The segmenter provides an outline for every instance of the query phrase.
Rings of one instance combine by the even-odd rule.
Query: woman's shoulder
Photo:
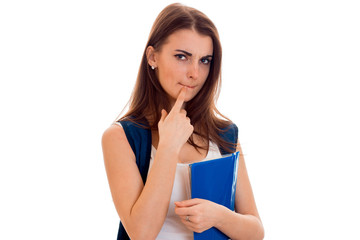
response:
[[[232,122],[231,122],[228,127],[228,128],[237,133],[238,132],[238,128],[236,124]]]
[[[228,121],[226,125],[221,128],[220,135],[225,141],[230,142],[237,142],[238,140],[238,128],[236,124],[230,121]]]
[[[140,121],[134,121],[134,119],[128,118],[124,118],[114,122],[104,131],[102,139],[102,143],[111,145],[115,144],[115,146],[121,144],[130,145],[134,151],[139,142],[146,141],[151,142],[151,132],[146,122]]]
[[[122,125],[126,132],[127,128],[134,128],[148,129],[150,125],[149,124],[148,120],[144,117],[138,117],[130,115],[130,116],[123,117],[118,120],[115,122],[113,123],[117,124]]]
[[[231,131],[237,131],[238,128],[236,124],[230,120],[226,120],[226,121],[223,120],[222,122],[221,120],[218,126],[221,131],[225,131],[226,132],[230,130]]]
[[[103,134],[103,138],[108,139],[123,139],[127,137],[129,131],[141,131],[141,129],[147,130],[146,129],[147,126],[145,122],[137,122],[132,120],[134,119],[130,118],[123,118],[125,119],[118,120],[114,122],[105,130]]]
[[[103,150],[105,157],[105,154],[109,156],[116,155],[128,156],[132,159],[136,159],[131,146],[131,141],[128,140],[126,133],[122,125],[118,123],[113,123],[104,131],[102,137],[101,142]]]
[[[115,122],[109,126],[103,133],[102,138],[102,144],[109,144],[120,143],[124,141],[124,140],[127,141],[125,132],[122,126],[119,122]]]

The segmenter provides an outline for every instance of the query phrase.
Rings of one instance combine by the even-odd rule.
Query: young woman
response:
[[[216,109],[215,102],[219,93],[222,51],[217,30],[209,18],[198,10],[179,4],[171,4],[160,13],[153,26],[143,55],[134,91],[131,98],[128,112],[119,120],[115,122],[103,133],[102,143],[105,166],[114,203],[121,221],[117,239],[193,239],[193,232],[202,232],[212,227],[217,228],[232,239],[264,239],[264,230],[257,209],[242,154],[239,159],[235,201],[235,211],[203,199],[190,199],[186,191],[189,176],[183,173],[187,164],[222,156],[220,154],[241,151],[237,136],[237,127]]]

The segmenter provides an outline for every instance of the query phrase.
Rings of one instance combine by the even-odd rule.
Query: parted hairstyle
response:
[[[134,90],[129,101],[129,109],[125,115],[119,120],[129,120],[135,123],[141,123],[148,122],[147,126],[152,130],[157,130],[159,121],[161,117],[161,110],[164,109],[169,113],[171,109],[170,102],[167,94],[162,87],[154,71],[148,63],[146,52],[147,46],[152,46],[158,52],[169,36],[177,30],[187,29],[194,30],[199,34],[211,37],[213,45],[213,56],[211,61],[209,74],[203,86],[196,96],[185,104],[185,108],[187,115],[191,120],[194,130],[193,134],[198,134],[207,142],[210,140],[214,142],[220,147],[226,150],[234,149],[234,143],[225,142],[219,135],[225,128],[231,124],[230,120],[219,112],[215,105],[218,98],[221,85],[221,70],[222,50],[217,29],[211,20],[203,13],[193,8],[178,3],[174,3],[164,8],[157,17],[152,27],[142,58]],[[194,143],[192,134],[187,142],[197,149],[201,147]]]

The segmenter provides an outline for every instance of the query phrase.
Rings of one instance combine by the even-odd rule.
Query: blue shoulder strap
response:
[[[130,121],[125,120],[120,121],[126,135],[128,141],[135,155],[136,159],[136,163],[138,167],[144,184],[145,184],[149,167],[151,151],[152,139],[150,130],[142,127],[142,125],[134,123]],[[238,127],[234,124],[230,125],[221,131],[223,131],[220,135],[224,140],[230,143],[237,143],[238,133]],[[120,222],[117,240],[128,240],[130,239],[126,232],[122,223]],[[222,155],[230,153],[221,148],[220,147],[220,151]],[[233,150],[232,152],[235,152],[236,148],[235,146],[229,148]]]
[[[222,148],[221,147],[219,148],[222,155],[223,155],[235,152],[236,150],[236,146],[238,139],[238,129],[236,125],[236,124],[233,123],[228,126],[225,128],[221,130],[224,131],[220,133],[220,137],[224,140],[229,143],[234,143],[234,145],[229,147],[231,151],[229,152],[228,152]]]

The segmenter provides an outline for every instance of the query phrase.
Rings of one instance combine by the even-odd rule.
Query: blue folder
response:
[[[234,210],[234,206],[236,185],[239,151],[228,155],[226,155],[221,158],[199,162],[190,164],[191,198],[197,198],[206,199],[225,206],[231,210]],[[201,233],[194,232],[194,240],[227,240],[230,238],[214,227],[213,227]]]

